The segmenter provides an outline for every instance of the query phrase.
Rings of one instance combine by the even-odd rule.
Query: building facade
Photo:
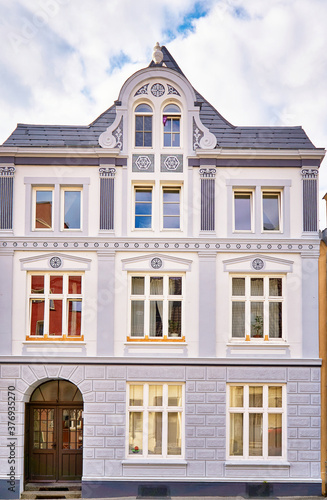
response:
[[[272,495],[321,494],[320,441],[320,379],[318,293],[319,240],[317,206],[318,169],[325,151],[314,146],[301,127],[240,127],[231,125],[194,89],[166,48],[157,46],[150,66],[133,74],[122,86],[117,102],[87,127],[19,125],[0,148],[0,203],[1,254],[0,309],[1,417],[0,498],[16,498],[26,483],[38,481],[82,481],[83,498],[154,494],[241,495],[266,485]]]

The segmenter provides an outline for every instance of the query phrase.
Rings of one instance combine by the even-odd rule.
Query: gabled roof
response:
[[[197,101],[200,106],[200,118],[202,122],[217,138],[217,148],[284,149],[315,149],[315,147],[301,127],[241,127],[232,125],[209,103],[194,89]],[[66,126],[18,124],[14,131],[3,144],[3,146],[26,147],[99,147],[98,138],[114,121],[116,114],[116,107],[113,105],[87,126]],[[163,56],[163,60],[160,66],[168,68],[177,72],[186,78],[182,71],[168,50],[164,45],[161,49]],[[158,66],[152,60],[149,67]]]

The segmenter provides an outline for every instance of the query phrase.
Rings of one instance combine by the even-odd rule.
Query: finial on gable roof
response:
[[[159,64],[162,62],[163,58],[163,54],[160,46],[158,41],[155,46],[153,51],[152,58],[155,64]]]

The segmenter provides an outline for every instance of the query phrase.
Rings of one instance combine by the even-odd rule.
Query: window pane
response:
[[[273,193],[269,194],[263,194],[263,230],[280,230],[279,223],[279,194]]]
[[[233,302],[232,305],[232,337],[245,337],[245,302]]]
[[[136,116],[135,119],[135,127],[136,131],[142,131],[143,133],[143,116]]]
[[[136,216],[135,219],[135,228],[146,229],[152,228],[151,227],[151,216]]]
[[[163,386],[161,385],[150,385],[149,388],[149,406],[162,406],[162,400]]]
[[[71,294],[81,294],[81,290],[82,278],[81,276],[69,276],[69,280],[68,293]]]
[[[172,216],[176,215],[175,216],[180,214],[180,207],[179,203],[164,203],[163,210],[164,215],[167,216],[172,215]]]
[[[163,301],[151,301],[150,304],[150,330],[149,335],[152,337],[162,337],[163,333]]]
[[[168,316],[168,336],[171,337],[181,337],[181,320],[182,302],[180,301],[169,301]]]
[[[251,337],[263,338],[264,325],[263,310],[263,303],[261,302],[251,302]]]
[[[170,277],[169,280],[169,295],[181,295],[182,293],[182,278],[180,277]]]
[[[145,103],[141,103],[143,104],[140,104],[135,108],[135,112],[152,112],[152,108],[147,104]]]
[[[280,302],[270,302],[269,305],[269,337],[274,338],[282,338],[282,303]]]
[[[149,412],[148,417],[148,451],[149,455],[162,455],[162,412]]]
[[[182,414],[179,412],[174,413],[170,412],[168,414],[168,455],[181,455],[181,422]]]
[[[162,295],[163,293],[163,278],[161,277],[150,277],[150,295]]]
[[[282,414],[268,414],[268,456],[282,456]]]
[[[131,336],[144,336],[144,302],[142,301],[132,301],[131,304]]]
[[[164,147],[170,147],[171,145],[171,135],[169,134],[164,134]]]
[[[143,146],[143,132],[136,132],[135,135],[135,146]]]
[[[31,276],[31,293],[34,294],[39,293],[43,294],[44,292],[44,276],[38,275],[34,275],[36,276]]]
[[[129,416],[129,453],[135,454],[142,455],[143,451],[143,414],[140,412],[131,412]]]
[[[152,130],[152,116],[144,116],[144,131],[151,132]]]
[[[177,135],[177,133],[173,133],[172,136],[172,146],[175,147],[179,147],[180,145],[180,136],[179,132]]]
[[[135,193],[135,198],[137,202],[151,202],[152,200],[152,191],[150,190],[137,190]]]
[[[37,190],[36,193],[36,202],[35,225],[36,228],[40,228],[47,229],[52,228],[52,191],[41,191]]]
[[[282,278],[269,278],[269,296],[282,296]]]
[[[44,332],[43,330],[44,326],[44,300],[32,300],[31,303],[31,323],[30,336],[34,335],[43,336]]]
[[[262,387],[250,386],[249,389],[249,407],[260,407],[260,409],[263,405],[263,389]]]
[[[49,335],[61,335],[62,333],[62,300],[50,300],[49,303]]]
[[[178,190],[164,190],[163,195],[163,197],[164,203],[169,202],[175,203],[179,203],[179,199],[180,191]]]
[[[135,295],[144,295],[144,277],[132,277],[132,294]]]
[[[68,336],[80,336],[81,334],[81,330],[82,308],[82,303],[81,301],[69,300],[68,303]]]
[[[262,296],[264,295],[263,284],[263,278],[251,278],[251,296]]]
[[[151,147],[152,145],[152,132],[144,132],[144,146],[147,147]],[[136,145],[138,145],[137,143]]]
[[[64,191],[64,228],[75,229],[80,229],[81,225],[80,221],[81,201],[81,191]]]
[[[171,137],[170,133],[172,129],[172,119],[167,117],[163,116],[164,130],[165,135],[170,138]]]
[[[178,118],[173,118],[172,123],[172,131],[175,132],[179,132],[180,130],[180,119]]]
[[[243,407],[243,387],[241,386],[231,386],[230,389],[230,407],[239,407],[239,408]]]
[[[263,415],[260,413],[250,413],[249,416],[249,456],[262,456],[263,452],[262,447],[262,427]]]
[[[243,456],[243,413],[235,413],[230,415],[230,456]]]
[[[282,408],[282,387],[274,386],[272,386],[268,388],[268,404],[269,408]]]
[[[143,386],[141,385],[132,385],[130,386],[129,401],[129,405],[132,406],[143,406]]]
[[[232,295],[235,296],[244,296],[245,294],[245,278],[233,278],[232,281]]]
[[[163,227],[169,229],[179,229],[180,227],[180,218],[178,217],[167,217],[167,216],[163,218]]]
[[[251,193],[237,194],[235,193],[234,199],[235,221],[235,230],[251,230]]]
[[[55,275],[54,276],[50,276],[50,294],[62,294],[63,292],[63,276],[59,276]]]
[[[180,109],[176,104],[170,104],[166,105],[163,111],[163,112],[168,114],[169,113],[180,113],[181,110]]]
[[[152,207],[151,203],[141,202],[137,202],[135,206],[135,214],[139,216],[143,215],[148,216],[146,215],[151,215],[152,211]]]
[[[169,385],[168,388],[168,406],[182,406],[182,387],[179,385]]]

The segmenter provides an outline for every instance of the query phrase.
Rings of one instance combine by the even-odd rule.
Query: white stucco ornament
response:
[[[152,58],[155,64],[159,64],[162,62],[163,58],[163,54],[160,46],[158,41],[155,46],[153,51]]]

